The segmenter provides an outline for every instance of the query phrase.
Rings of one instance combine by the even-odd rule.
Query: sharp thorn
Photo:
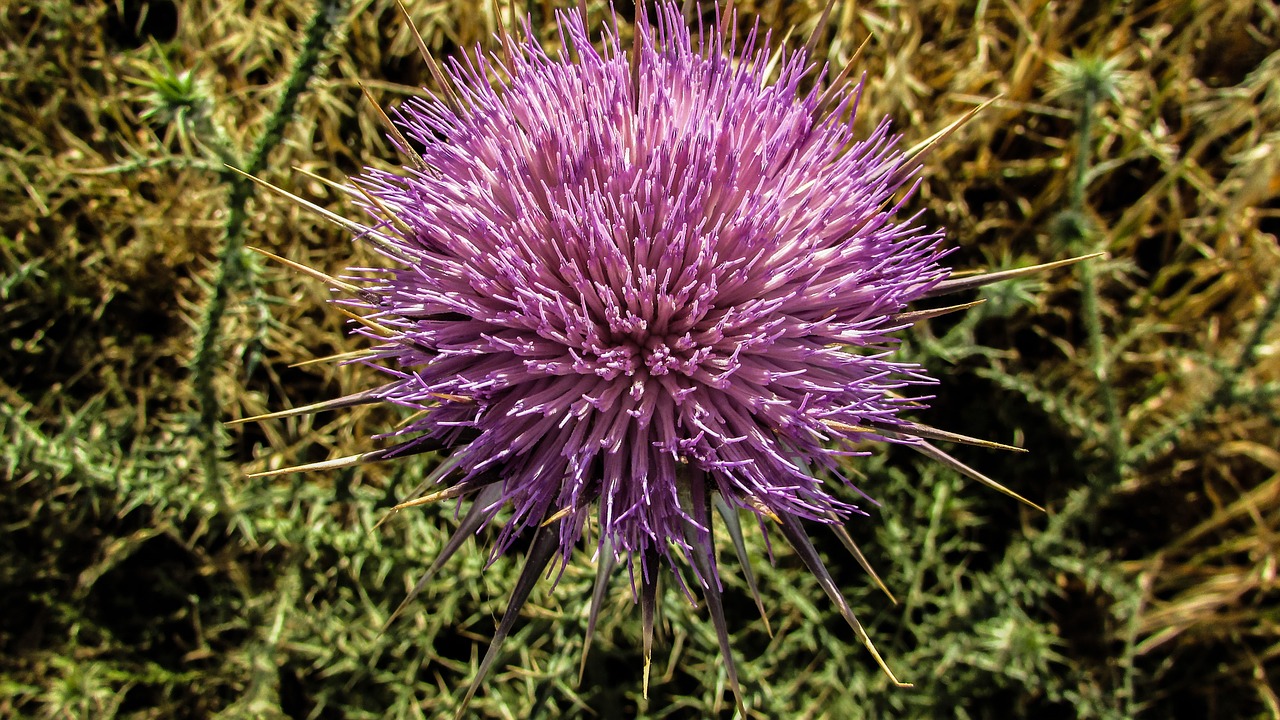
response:
[[[1087,260],[1104,257],[1107,253],[1094,253],[1067,259],[1020,268],[949,278],[940,282],[923,295],[921,299],[935,297],[978,288],[988,284],[1021,277],[1064,267]]]
[[[351,186],[336,182],[328,179],[318,174],[300,166],[294,165],[291,169],[298,173],[316,181],[332,189],[342,193],[350,197],[354,197],[354,192]]]
[[[372,357],[375,353],[368,349],[351,351],[313,358],[290,364],[286,367],[293,368],[302,367],[325,362],[335,361],[339,362],[351,360],[356,360],[368,357]]]
[[[399,147],[401,152],[408,155],[418,169],[424,171],[432,170],[431,166],[420,156],[372,95],[368,88],[361,83],[359,86],[368,103],[374,108],[380,119]]]
[[[1044,508],[1036,504],[976,470],[968,466],[927,442],[920,441],[907,445],[929,458],[948,466],[964,475],[1001,493],[1009,496],[1040,512],[1045,512]]]
[[[378,402],[377,398],[366,392],[351,395],[284,410],[239,419],[227,422],[226,426],[235,426],[247,423],[321,412],[330,410],[339,409]]]
[[[741,717],[747,717],[745,705],[732,650],[719,582],[718,571],[714,556],[715,544],[711,534],[711,517],[705,494],[700,488],[695,488],[688,510],[697,523],[708,530],[704,533],[690,523],[685,530],[686,551],[689,559],[700,577],[704,597],[716,634],[726,672],[735,700],[737,709]]]
[[[246,245],[246,249],[259,254],[315,279],[320,280],[351,294],[360,294],[363,289],[310,267],[259,248]]]
[[[355,313],[344,307],[338,306],[337,308],[338,312],[361,324],[386,336],[393,337],[396,333],[375,321]]]
[[[581,686],[585,673],[585,669],[599,614],[608,591],[608,581],[616,565],[616,558],[612,550],[611,545],[606,538],[601,547],[592,595],[579,670],[578,682]]]
[[[290,200],[302,207],[329,221],[354,233],[382,239],[385,243],[390,241],[386,238],[383,238],[376,230],[345,218],[321,207],[255,176],[249,174],[229,165],[225,165],[229,170],[242,176],[280,196]]]
[[[466,494],[476,488],[470,483],[462,483],[457,485],[407,501],[399,503],[390,510],[389,514],[397,513],[403,510],[422,506],[443,500],[452,499]]]
[[[445,458],[411,491],[401,498],[401,503],[422,497],[427,488],[438,484],[458,467],[461,455],[455,454]],[[377,529],[395,515],[396,511],[387,511],[380,520],[376,522],[372,529]],[[479,482],[479,485],[486,485],[489,481]]]
[[[405,23],[410,29],[416,41],[424,61],[433,79],[445,95],[448,103],[455,109],[460,108],[461,104],[452,87],[442,72],[409,14],[408,10],[402,0],[396,0]]]
[[[372,194],[362,185],[357,182],[350,185],[357,190],[363,198],[376,208],[387,221],[407,240],[416,237],[416,232],[387,207],[382,201]]]
[[[1023,453],[1029,452],[1024,448],[1018,447],[943,430],[920,424],[905,421],[895,424],[871,422],[866,423],[874,431],[884,431],[897,436],[908,436],[963,444],[992,449]]]
[[[797,518],[786,516],[780,526],[784,535],[813,575],[817,578],[827,596],[837,607],[859,639],[868,649],[883,672],[898,687],[911,687],[911,683],[905,683],[898,680],[871,641],[869,636],[848,605]]]
[[[746,551],[745,540],[737,510],[729,506],[722,496],[716,493],[712,501],[722,518],[733,545],[743,573],[743,577],[751,594],[763,621],[766,631],[771,639],[773,635],[767,613],[760,595],[754,572]]]
[[[914,323],[935,318],[956,312],[967,310],[986,303],[985,297],[970,302],[937,308],[899,313],[893,317],[894,323]]]
[[[554,555],[559,543],[559,537],[554,533],[539,529],[536,533],[506,610],[500,621],[490,645],[466,693],[455,714],[455,720],[459,720],[466,716],[466,710],[479,687],[496,661],[502,645],[514,626],[519,614],[541,575]]]
[[[546,527],[566,517],[572,513],[574,509],[572,506],[568,506],[561,509],[543,520],[539,527]]]
[[[804,50],[806,59],[812,60],[818,42],[827,25],[831,11],[834,5],[834,0],[827,0],[821,15],[811,34],[806,43]]]
[[[645,577],[642,568],[641,587],[642,627],[642,639],[644,658],[644,663],[642,679],[642,695],[647,701],[651,666],[656,607],[657,578]],[[649,566],[649,571],[656,575],[657,571],[655,557],[646,558],[646,562]]]
[[[838,515],[833,512],[827,514],[831,521],[831,526],[836,535],[862,568],[873,580],[879,588],[890,600],[895,605],[899,604],[896,598],[870,564],[850,535]]]
[[[837,97],[839,90],[851,74],[854,67],[860,62],[862,54],[872,40],[870,34],[859,46],[853,55],[845,64],[841,71],[823,92],[818,101],[818,108],[828,109],[833,100]]]
[[[943,141],[969,122],[995,102],[1002,98],[1000,94],[974,108],[941,130],[909,149],[904,155],[903,168],[913,169],[919,167],[932,151]]]
[[[502,489],[499,484],[492,484],[480,489],[460,524],[440,551],[436,555],[432,564],[387,620],[382,629],[383,634],[402,615],[404,611],[439,572],[447,562],[462,546],[467,539],[473,536],[493,515],[487,512],[492,509],[492,504],[500,498]]]
[[[317,462],[249,474],[247,477],[254,478],[272,477],[285,474],[338,469],[357,465],[381,459],[381,451],[371,451]]]
[[[439,449],[438,443],[418,440],[411,440],[391,447],[318,462],[249,474],[249,478],[269,477],[292,473],[337,469],[397,457],[404,457],[433,451]]]

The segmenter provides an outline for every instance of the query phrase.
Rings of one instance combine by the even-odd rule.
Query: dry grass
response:
[[[922,680],[920,693],[893,696],[818,607],[787,557],[761,581],[782,602],[773,641],[751,627],[740,632],[753,703],[765,715],[901,712],[998,717],[1004,712],[1280,717],[1273,666],[1280,647],[1276,562],[1280,509],[1280,364],[1273,321],[1280,290],[1280,6],[1272,2],[929,1],[841,3],[818,49],[839,64],[867,38],[865,123],[889,114],[912,145],[992,96],[1000,99],[933,154],[916,204],[949,230],[957,268],[1021,264],[1100,249],[1110,255],[1085,275],[1065,273],[996,290],[972,319],[934,324],[911,344],[945,380],[930,424],[1028,439],[1035,457],[1005,466],[1007,483],[1052,509],[1050,518],[1024,516],[928,471],[938,494],[917,492],[919,471],[893,455],[865,468],[886,504],[879,525],[858,530],[908,602],[900,614],[869,594],[855,599],[878,616],[878,636]],[[377,409],[213,431],[201,418],[202,402],[227,420],[314,401],[365,386],[371,378],[355,367],[292,364],[355,347],[318,284],[236,253],[217,260],[233,240],[336,273],[364,257],[339,231],[260,191],[243,202],[248,223],[236,230],[236,181],[222,163],[246,164],[271,122],[284,120],[281,137],[267,146],[259,176],[331,208],[343,202],[292,167],[333,178],[395,160],[357,84],[391,104],[430,80],[391,0],[342,3],[294,114],[276,111],[316,6],[301,0],[250,3],[57,0],[0,7],[0,329],[0,423],[5,441],[0,640],[0,714],[64,717],[257,716],[428,715],[451,704],[485,642],[511,576],[503,562],[482,577],[478,553],[459,560],[456,587],[431,591],[421,617],[391,640],[374,632],[450,522],[447,509],[377,535],[362,527],[422,467],[382,467],[261,485],[242,477],[249,470],[355,452],[397,419]],[[495,688],[476,710],[491,717],[567,714],[701,716],[729,708],[715,688],[714,642],[687,607],[667,607],[671,665],[653,703],[637,699],[638,631],[620,594],[620,618],[604,629],[600,669],[576,692],[562,682],[562,648],[577,649],[584,574],[570,573],[558,593],[541,596]],[[496,25],[481,2],[409,2],[415,23],[438,56],[485,41]],[[1055,64],[1081,56],[1116,59],[1117,100],[1092,104],[1092,130],[1083,146]],[[798,45],[817,21],[818,2],[737,2]],[[191,375],[219,276],[228,299],[203,390]],[[1080,208],[1072,208],[1081,147],[1092,153]],[[189,82],[158,97],[154,80],[190,71]],[[115,604],[107,595],[145,592],[165,601]],[[528,3],[545,34],[550,3]],[[972,461],[1000,476],[1002,457]],[[112,616],[153,612],[155,625]],[[213,447],[216,482],[199,459]]]

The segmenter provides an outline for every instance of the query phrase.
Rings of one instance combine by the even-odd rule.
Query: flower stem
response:
[[[232,292],[237,286],[254,282],[243,255],[244,237],[247,216],[247,203],[252,191],[252,182],[239,174],[226,173],[228,187],[228,210],[223,230],[222,247],[218,257],[216,275],[199,329],[196,352],[191,368],[195,392],[199,406],[198,430],[204,437],[202,460],[206,486],[225,506],[225,491],[222,486],[220,458],[223,438],[219,421],[219,409],[213,384],[220,352],[221,325]],[[251,176],[261,172],[271,151],[280,143],[300,97],[315,74],[325,42],[346,5],[346,0],[321,0],[306,29],[302,47],[285,82],[278,101],[244,166],[243,171]]]
[[[1106,426],[1106,442],[1113,461],[1114,480],[1123,474],[1126,450],[1117,397],[1111,381],[1105,346],[1105,335],[1101,318],[1098,283],[1093,263],[1080,263],[1079,271],[1081,284],[1083,320],[1088,337],[1091,370],[1096,379],[1103,401]],[[1092,87],[1086,87],[1081,98],[1078,119],[1075,171],[1070,196],[1071,209],[1076,218],[1085,218],[1086,193],[1091,157],[1091,141],[1094,111],[1099,99],[1097,91]],[[1089,241],[1092,237],[1087,233],[1084,238]]]

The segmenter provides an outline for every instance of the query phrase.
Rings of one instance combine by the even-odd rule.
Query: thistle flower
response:
[[[555,54],[503,32],[500,54],[469,56],[440,67],[426,57],[441,90],[393,110],[392,136],[410,164],[396,171],[369,170],[345,187],[372,218],[362,224],[320,211],[372,243],[386,264],[327,280],[350,297],[341,303],[375,345],[362,359],[388,375],[382,387],[268,417],[385,402],[419,411],[384,450],[275,472],[328,468],[439,450],[448,455],[404,507],[447,498],[471,499],[460,526],[419,585],[419,590],[469,537],[509,507],[492,552],[501,553],[522,533],[533,534],[527,560],[464,706],[488,670],[533,586],[554,561],[564,566],[589,532],[598,567],[583,660],[611,574],[625,564],[642,609],[647,681],[659,574],[680,566],[692,569],[689,595],[701,594],[714,623],[733,691],[742,705],[722,604],[713,534],[722,528],[730,537],[764,616],[743,548],[741,512],[781,532],[894,682],[807,536],[811,526],[832,527],[870,572],[841,523],[858,510],[839,462],[869,440],[908,445],[990,486],[1008,491],[934,447],[927,439],[987,443],[929,428],[903,416],[924,406],[909,391],[932,381],[919,366],[894,359],[895,335],[916,321],[951,309],[910,312],[907,304],[1035,269],[952,280],[941,263],[943,234],[899,212],[910,195],[923,151],[904,151],[885,120],[861,138],[852,123],[862,85],[845,85],[849,66],[826,89],[800,90],[802,77],[815,70],[809,50],[770,50],[768,37],[753,30],[737,41],[731,6],[718,27],[690,37],[678,8],[663,1],[652,30],[640,18],[630,50],[622,49],[615,26],[596,48],[579,9],[557,15],[562,48]]]

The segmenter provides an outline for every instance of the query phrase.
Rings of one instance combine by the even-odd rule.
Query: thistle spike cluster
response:
[[[920,153],[900,151],[886,120],[860,138],[852,126],[861,87],[801,90],[803,76],[814,70],[810,50],[771,52],[768,36],[703,29],[692,39],[675,4],[660,3],[656,29],[639,22],[633,47],[623,51],[615,29],[594,45],[580,9],[558,14],[561,49],[556,54],[502,31],[500,53],[430,63],[439,93],[408,101],[387,117],[392,138],[410,162],[396,171],[368,170],[344,188],[372,218],[363,224],[298,201],[370,242],[386,263],[328,280],[347,297],[340,302],[374,346],[357,357],[388,374],[383,386],[263,418],[386,402],[420,411],[383,449],[277,472],[333,468],[434,450],[448,455],[399,509],[443,498],[467,497],[472,501],[458,529],[396,616],[469,538],[510,507],[492,550],[501,554],[521,532],[534,534],[528,558],[494,640],[461,707],[471,699],[535,583],[554,560],[564,564],[592,527],[599,572],[587,620],[591,634],[615,567],[626,564],[639,582],[648,683],[658,576],[667,566],[688,566],[714,622],[734,693],[743,706],[720,595],[712,507],[730,538],[762,615],[739,520],[744,511],[781,532],[895,683],[813,547],[805,524],[829,524],[868,572],[870,566],[841,524],[859,509],[846,499],[839,463],[866,440],[906,444],[976,479],[1022,499],[928,443],[927,439],[999,446],[908,421],[902,415],[923,405],[904,393],[932,380],[917,366],[893,359],[896,332],[946,310],[907,311],[910,302],[974,287],[1002,275],[948,279],[939,232],[898,213],[910,195]],[[736,26],[730,5],[719,28]]]

